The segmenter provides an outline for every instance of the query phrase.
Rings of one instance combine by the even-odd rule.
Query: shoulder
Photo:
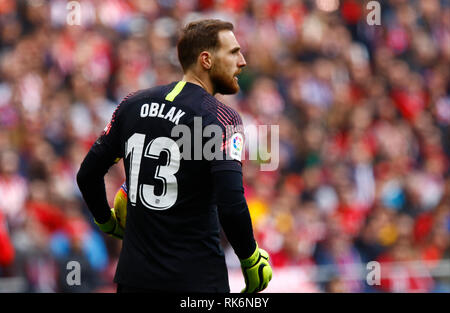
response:
[[[242,125],[242,120],[239,113],[231,107],[224,104],[214,97],[208,94],[204,97],[203,102],[203,108],[207,111],[213,116],[215,121],[222,126],[225,127],[233,125],[234,126]]]
[[[174,82],[170,84],[152,87],[150,88],[133,91],[123,98],[120,104],[126,103],[130,103],[138,101],[144,99],[152,98],[156,99],[165,97],[166,93],[171,90],[172,87],[173,89]]]
[[[167,92],[173,87],[174,83],[169,84],[157,86],[145,89],[138,90],[131,92],[122,99],[116,108],[116,113],[120,112],[132,107],[137,103],[141,103],[142,100],[149,101],[149,99],[156,102],[164,98]]]

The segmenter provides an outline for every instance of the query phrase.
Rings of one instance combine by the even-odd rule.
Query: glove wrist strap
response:
[[[247,268],[252,266],[258,262],[259,256],[260,254],[258,244],[256,244],[256,248],[252,255],[248,258],[240,260],[241,264],[242,267]]]
[[[113,231],[115,226],[115,220],[113,215],[111,211],[111,214],[110,219],[106,222],[101,224],[96,221],[94,222],[97,224],[101,231],[106,232],[104,233],[109,233]]]

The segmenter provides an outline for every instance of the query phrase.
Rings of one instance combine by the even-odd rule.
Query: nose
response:
[[[241,68],[246,66],[246,62],[244,57],[241,52],[239,52],[239,56],[238,67]]]

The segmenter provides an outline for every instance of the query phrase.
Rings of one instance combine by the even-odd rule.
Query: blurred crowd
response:
[[[239,78],[241,90],[237,95],[217,97],[240,113],[245,125],[279,125],[279,165],[277,171],[261,171],[259,162],[246,159],[243,164],[246,196],[257,241],[270,253],[274,271],[290,267],[307,269],[316,266],[325,270],[325,279],[317,279],[317,272],[307,272],[315,291],[326,292],[450,292],[450,179],[449,172],[450,140],[450,2],[442,0],[380,0],[381,25],[368,25],[366,0],[83,0],[70,2],[63,0],[0,0],[0,281],[14,277],[22,278],[21,292],[115,291],[112,282],[121,242],[99,233],[76,185],[75,175],[84,156],[110,119],[116,105],[130,92],[179,80],[182,75],[176,52],[176,41],[179,28],[188,22],[203,17],[221,18],[232,22],[248,66]],[[354,278],[352,264],[366,264],[371,261],[380,262],[382,275],[380,285],[369,286],[364,278]],[[105,182],[110,203],[124,178],[122,161],[108,172]],[[81,286],[67,286],[68,260],[76,260],[81,264],[83,279]],[[232,257],[232,250],[224,237],[223,242],[231,269],[238,265]],[[78,7],[80,11],[79,20],[72,15]]]

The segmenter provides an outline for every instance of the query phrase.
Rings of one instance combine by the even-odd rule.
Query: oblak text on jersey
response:
[[[140,115],[141,118],[149,117],[153,117],[162,118],[170,121],[178,125],[181,117],[186,114],[183,110],[172,107],[165,113],[164,112],[165,103],[160,104],[153,101],[151,104],[146,103],[141,106]]]

